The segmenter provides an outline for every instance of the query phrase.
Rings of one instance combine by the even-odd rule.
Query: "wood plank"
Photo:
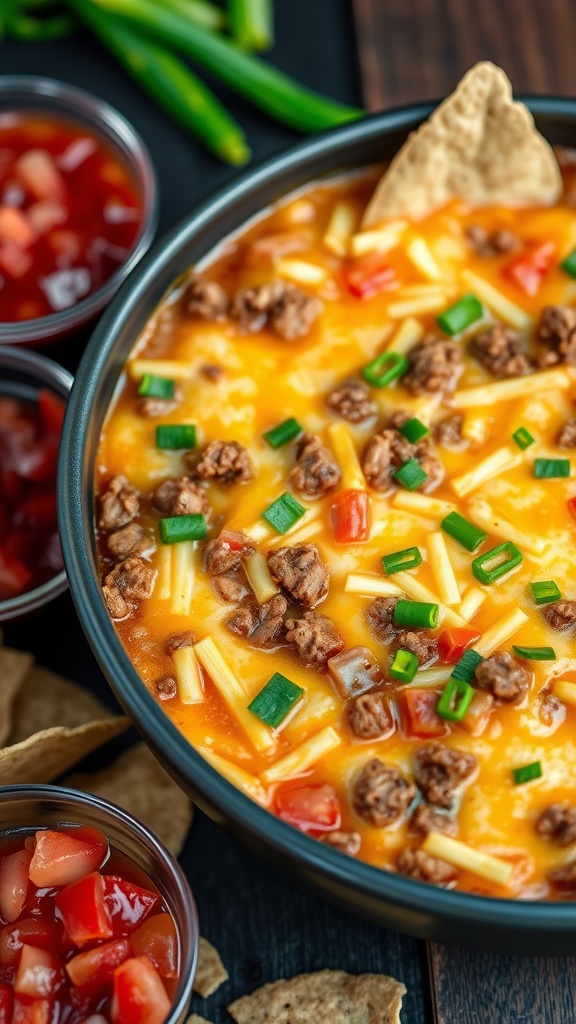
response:
[[[365,101],[371,111],[424,99],[434,99],[447,94],[469,67],[479,60],[490,59],[502,66],[513,82],[516,92],[574,94],[576,85],[573,64],[573,42],[576,37],[576,5],[570,0],[539,0],[531,4],[523,0],[400,0],[354,0],[357,34]]]

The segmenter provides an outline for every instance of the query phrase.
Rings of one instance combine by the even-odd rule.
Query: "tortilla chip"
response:
[[[17,695],[24,680],[30,669],[34,659],[30,654],[6,648],[0,648],[0,745],[6,742],[13,726],[13,706]]]
[[[58,726],[73,729],[91,722],[113,716],[112,712],[80,685],[61,677],[46,669],[35,666],[29,674],[20,689],[13,706],[13,724],[8,737],[11,745],[29,738],[32,734]]]
[[[324,970],[270,983],[229,1005],[227,1009],[238,1024],[400,1024],[400,1013],[405,986],[391,977],[373,974],[353,976],[341,971]]]
[[[199,940],[199,953],[197,971],[194,982],[194,991],[202,998],[206,998],[212,995],[229,977],[216,948],[207,940],[201,936]]]
[[[63,780],[63,784],[101,797],[121,806],[135,817],[149,826],[176,856],[180,853],[192,822],[193,812],[191,801],[164,770],[145,744],[139,744],[121,755],[109,766],[98,772],[72,775]]]
[[[192,1014],[186,1023],[187,1024],[212,1024],[204,1018],[196,1014]]]
[[[0,786],[19,784],[38,784],[51,782],[57,778],[90,753],[122,732],[128,727],[129,721],[122,717],[111,717],[93,721],[72,729],[57,727],[37,732],[20,742],[0,749]]]
[[[562,190],[562,181],[559,167],[551,147],[536,130],[532,116],[524,105],[512,100],[511,84],[503,71],[489,62],[480,62],[466,74],[455,90],[417,131],[410,136],[381,179],[363,217],[362,228],[368,228],[388,218],[402,216],[419,218],[457,196],[475,205],[500,204],[504,205],[551,204],[558,200]]]

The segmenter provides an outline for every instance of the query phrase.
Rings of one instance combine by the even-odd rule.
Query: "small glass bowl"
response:
[[[40,388],[47,388],[66,401],[73,382],[72,375],[57,363],[35,352],[0,346],[0,396],[9,395],[35,401]],[[0,623],[21,617],[39,608],[63,592],[68,586],[66,573],[64,569],[39,586],[16,597],[0,602]]]
[[[175,923],[179,947],[179,970],[178,985],[169,1015],[164,1024],[182,1024],[187,1016],[197,964],[199,930],[196,906],[187,881],[177,861],[156,836],[144,825],[118,806],[86,793],[56,786],[30,785],[0,787],[0,835],[20,831],[28,833],[41,828],[69,824],[97,827],[106,835],[111,845],[146,874],[161,894]]]
[[[31,76],[0,76],[0,112],[19,111],[45,112],[85,128],[105,142],[117,155],[129,171],[139,194],[142,218],[139,235],[128,258],[98,290],[69,308],[47,316],[16,322],[0,322],[0,345],[15,344],[39,344],[59,339],[93,321],[110,300],[129,273],[149,248],[155,233],[158,217],[158,189],[155,171],[148,151],[143,141],[127,120],[111,106],[86,92],[53,79]]]

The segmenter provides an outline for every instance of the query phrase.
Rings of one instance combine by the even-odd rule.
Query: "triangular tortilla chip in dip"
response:
[[[372,227],[390,217],[407,216],[420,218],[454,198],[460,197],[473,205],[501,204],[505,205],[552,204],[559,199],[562,188],[561,174],[551,147],[536,130],[532,116],[524,105],[513,101],[511,85],[505,73],[490,62],[482,62],[473,67],[463,78],[456,89],[418,130],[411,135],[382,177],[363,217],[362,228]]]
[[[93,751],[118,735],[128,727],[129,723],[127,719],[120,717],[109,717],[84,724],[74,729],[56,727],[37,732],[19,743],[5,747],[0,750],[0,786],[49,783],[53,781]]]
[[[13,706],[17,695],[23,682],[31,667],[33,660],[32,655],[30,654],[7,648],[0,648],[0,745],[6,742],[13,726]]]
[[[280,980],[266,985],[248,996],[241,997],[227,1007],[237,1024],[400,1024],[400,1013],[405,986],[391,977],[373,974],[353,976],[341,971],[324,970],[316,973],[300,975],[288,980]]]
[[[207,998],[215,992],[229,977],[228,973],[223,964],[217,949],[207,940],[201,936],[199,940],[199,953],[197,970],[194,982],[194,991],[203,998]]]
[[[192,822],[193,810],[191,802],[187,796],[167,774],[153,755],[144,744],[139,744],[121,755],[108,767],[96,772],[71,775],[63,780],[63,784],[101,797],[121,806],[135,817],[149,826],[176,856],[180,853]]]

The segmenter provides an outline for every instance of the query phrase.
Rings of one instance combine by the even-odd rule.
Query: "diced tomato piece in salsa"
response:
[[[68,886],[95,871],[103,864],[108,852],[108,843],[105,836],[97,829],[85,827],[76,829],[68,833],[54,830],[39,831],[36,835],[35,847],[30,867],[30,877],[34,884],[41,887]]]
[[[160,900],[158,894],[140,887],[129,881],[116,876],[104,875],[103,878],[105,907],[115,936],[129,934],[140,925]]]
[[[323,784],[292,788],[279,788],[275,797],[275,805],[278,816],[305,831],[324,831],[338,828],[341,820],[340,804],[336,790],[331,785]]]
[[[32,999],[28,997],[18,995],[14,998],[12,1024],[51,1024],[53,1009],[52,1002],[48,999]]]
[[[29,870],[31,859],[31,853],[25,849],[3,857],[0,861],[0,916],[6,923],[11,923],[19,917],[25,904],[30,885]]]
[[[25,944],[61,954],[64,950],[63,941],[63,929],[61,923],[52,919],[45,914],[38,913],[36,917],[24,917],[0,930],[0,964],[12,967],[17,966],[21,950]]]
[[[35,999],[51,998],[55,997],[65,983],[63,961],[57,956],[50,952],[34,946],[23,945],[14,985],[14,992]]]
[[[60,891],[55,899],[56,908],[68,935],[75,944],[80,947],[91,941],[109,939],[113,936],[112,924],[104,900],[104,885],[102,875],[97,871],[78,880]]]
[[[74,985],[86,993],[100,990],[110,983],[115,969],[132,955],[133,951],[131,944],[126,938],[106,943],[84,952],[80,953],[67,962],[66,967],[67,974]]]
[[[112,1024],[163,1024],[170,1009],[170,1001],[159,974],[147,956],[138,956],[128,960],[114,972],[114,989],[111,1014]]]
[[[131,935],[130,940],[134,953],[138,956],[147,955],[162,978],[175,978],[177,974],[177,939],[176,930],[171,915],[167,913],[159,913],[147,918],[141,926]]]

